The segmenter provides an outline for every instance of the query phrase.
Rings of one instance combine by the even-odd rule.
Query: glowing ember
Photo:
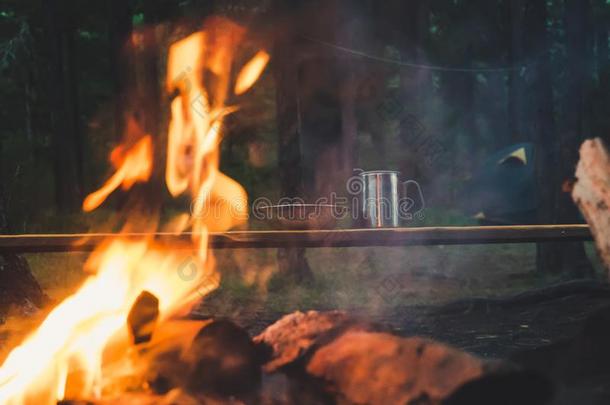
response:
[[[53,404],[64,398],[98,398],[111,390],[116,391],[118,378],[125,375],[136,376],[146,366],[137,363],[143,359],[129,355],[126,319],[137,297],[145,290],[159,298],[159,320],[161,324],[191,306],[200,297],[217,287],[218,281],[211,256],[207,250],[208,230],[224,230],[241,223],[247,218],[245,192],[239,184],[218,172],[220,134],[223,118],[236,108],[223,105],[230,87],[230,75],[234,49],[244,34],[243,29],[223,19],[214,19],[201,31],[173,44],[169,51],[167,89],[171,93],[177,90],[179,94],[172,102],[167,145],[166,185],[173,196],[188,193],[194,202],[191,215],[180,214],[170,222],[171,232],[180,233],[192,228],[194,252],[175,253],[150,237],[119,236],[109,239],[92,254],[86,265],[86,270],[91,273],[80,289],[52,310],[41,326],[10,353],[0,369],[0,404]],[[116,148],[110,156],[116,171],[104,185],[85,199],[83,209],[88,212],[98,207],[117,188],[128,190],[137,182],[150,182],[153,165],[154,142],[152,135],[145,135],[135,142]],[[269,56],[261,50],[240,72],[234,88],[235,94],[241,94],[252,86],[268,62]],[[212,88],[204,88],[202,75],[206,69],[216,75]],[[117,364],[107,365],[108,358],[121,359]],[[143,231],[153,234],[156,230],[156,225]],[[134,223],[139,213],[129,213]],[[119,391],[139,387],[128,387],[119,385]],[[133,224],[127,223],[123,229],[131,229]]]

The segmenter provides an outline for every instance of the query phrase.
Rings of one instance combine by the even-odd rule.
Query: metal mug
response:
[[[360,206],[362,217],[361,225],[372,228],[400,227],[401,219],[412,220],[414,215],[418,218],[423,218],[422,212],[425,206],[421,189],[416,181],[412,180],[401,182],[399,178],[400,172],[387,170],[378,170],[374,171],[363,171],[359,173],[362,187],[362,199]],[[408,190],[409,185],[415,186],[416,194],[416,200],[410,198]],[[418,208],[416,212],[411,212],[414,208]]]
[[[373,228],[398,227],[400,222],[399,207],[399,202],[400,198],[399,191],[399,171],[380,170],[378,171],[367,171],[360,173],[363,187],[363,196],[361,204],[364,225]]]

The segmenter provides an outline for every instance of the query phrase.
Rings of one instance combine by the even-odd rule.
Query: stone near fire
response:
[[[315,311],[309,311],[305,313],[297,312],[285,316],[269,327],[254,339],[255,343],[268,347],[270,351],[268,359],[264,366],[265,372],[273,372],[293,362],[303,355],[311,348],[330,333],[345,329],[348,327],[364,329],[373,329],[372,325],[363,324],[355,321],[344,312],[340,311],[319,312]]]
[[[257,349],[247,332],[235,324],[227,320],[216,320],[203,328],[197,335],[187,353],[187,360],[190,365],[190,372],[186,386],[189,391],[217,394],[224,396],[240,395],[252,392],[260,385],[261,375],[261,364]]]
[[[255,341],[271,350],[263,369],[269,372],[282,372],[307,387],[307,391],[319,391],[331,396],[331,403],[348,404],[471,405],[475,404],[540,405],[547,404],[552,399],[553,389],[547,379],[535,373],[529,373],[510,363],[499,361],[488,361],[438,342],[418,337],[406,338],[383,332],[379,326],[355,320],[344,313],[335,311],[324,313],[312,311],[307,313],[299,312],[286,316],[256,337]]]
[[[307,372],[328,382],[333,391],[339,396],[352,403],[367,404],[380,404],[439,403],[466,382],[479,378],[484,372],[484,363],[474,356],[432,341],[420,338],[402,338],[388,334],[357,331],[348,331],[330,343],[318,349],[313,355],[307,365]]]
[[[196,335],[207,325],[212,321],[209,320],[176,319],[163,322],[156,327],[150,342],[143,345],[138,352],[141,362],[146,365],[144,378],[151,390],[157,394],[165,394],[175,388],[184,386],[189,379],[189,364],[185,358],[185,353],[191,345]]]

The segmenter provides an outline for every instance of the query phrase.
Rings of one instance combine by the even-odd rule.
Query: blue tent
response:
[[[482,223],[507,224],[526,224],[536,222],[536,211],[537,207],[534,150],[534,145],[530,143],[520,143],[501,150],[486,159],[465,186],[462,196],[463,206],[467,214],[479,219]]]

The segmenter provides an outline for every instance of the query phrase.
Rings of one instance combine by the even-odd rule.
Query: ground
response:
[[[262,249],[219,250],[215,252],[218,268],[223,276],[222,286],[202,303],[198,310],[203,313],[243,319],[255,324],[259,318],[262,323],[276,318],[281,314],[304,309],[342,309],[363,316],[384,321],[398,330],[412,330],[408,317],[410,313],[422,311],[465,300],[508,297],[567,281],[558,276],[538,275],[535,270],[535,246],[531,244],[508,245],[446,246],[383,248],[329,248],[311,249],[306,253],[316,278],[309,284],[297,284],[288,276],[277,273],[275,262],[276,249]],[[60,300],[76,288],[83,278],[82,266],[87,257],[85,253],[26,254],[34,274],[45,291],[55,300]],[[592,247],[588,245],[590,256],[599,268]],[[487,320],[481,318],[483,328]]]
[[[610,308],[610,289],[606,285],[602,271],[590,244],[587,249],[599,272],[599,280],[568,280],[561,277],[539,275],[535,269],[535,246],[530,244],[509,245],[373,248],[309,249],[307,255],[315,277],[311,283],[297,284],[287,275],[278,274],[275,264],[276,250],[220,250],[215,252],[218,268],[224,276],[221,287],[205,298],[195,311],[196,316],[225,316],[235,320],[254,335],[283,315],[298,310],[321,310],[340,309],[384,325],[396,333],[406,336],[418,335],[433,338],[486,358],[511,359],[532,367],[571,369],[570,363],[586,363],[576,348],[572,357],[565,357],[565,342],[581,339],[585,347],[591,346],[590,337],[579,338],[587,319],[604,308]],[[27,254],[26,258],[39,282],[52,299],[60,300],[76,288],[83,279],[82,266],[88,255],[80,253],[67,254]],[[34,321],[15,322],[21,315],[15,313],[3,327],[4,335],[18,336],[31,328]],[[586,391],[598,395],[589,403],[604,403],[608,398],[605,382],[595,385],[595,379],[588,378]],[[562,388],[570,393],[574,384],[572,380]]]

